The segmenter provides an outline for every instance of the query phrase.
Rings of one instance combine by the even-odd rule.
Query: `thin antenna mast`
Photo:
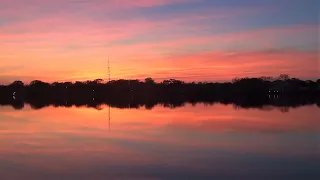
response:
[[[110,132],[111,120],[111,112],[110,108],[111,110],[110,105],[109,103],[108,108],[108,114],[109,126],[109,130]],[[108,80],[109,84],[111,80],[110,76],[111,74],[110,70],[110,66],[109,55],[108,58]]]
[[[110,75],[110,66],[109,55],[108,58],[108,82],[112,81],[111,80]]]

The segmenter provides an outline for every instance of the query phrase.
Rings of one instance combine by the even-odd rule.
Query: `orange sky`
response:
[[[135,1],[70,1],[57,0],[53,3],[47,0],[14,1],[0,0],[0,58],[0,84],[6,84],[16,80],[22,80],[26,82],[36,79],[46,81],[86,80],[107,77],[107,57],[110,57],[112,79],[126,78],[143,79],[150,76],[158,80],[173,78],[189,81],[229,81],[235,77],[254,76],[275,76],[285,73],[291,76],[306,79],[316,79],[320,77],[319,50],[317,38],[319,27],[316,18],[316,14],[311,3],[295,4],[291,7],[287,7],[279,1],[278,4],[258,4],[254,6],[247,6],[231,1],[227,4],[203,0],[181,0],[169,1],[165,0]],[[308,13],[295,8],[302,6],[310,7]]]

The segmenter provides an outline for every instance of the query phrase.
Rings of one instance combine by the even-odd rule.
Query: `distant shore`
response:
[[[151,78],[146,78],[145,81],[133,80],[116,80],[104,83],[102,79],[97,79],[93,81],[78,82],[48,83],[36,80],[27,85],[20,81],[16,81],[7,86],[0,85],[0,105],[11,105],[17,109],[21,109],[26,103],[37,109],[51,105],[58,106],[80,106],[97,107],[102,104],[106,104],[112,106],[122,108],[137,108],[143,106],[149,109],[158,104],[162,104],[168,107],[178,107],[186,103],[216,103],[233,104],[242,108],[259,107],[270,105],[281,107],[292,107],[311,104],[320,104],[320,80],[314,81],[305,81],[294,78],[290,78],[286,75],[282,75],[277,78],[264,77],[258,78],[236,78],[232,82],[222,83],[210,83],[206,82],[188,83],[173,79],[165,80],[161,83],[157,83]]]

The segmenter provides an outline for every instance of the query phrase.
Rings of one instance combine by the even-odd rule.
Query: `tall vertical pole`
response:
[[[110,66],[109,55],[108,58],[108,82],[112,81],[111,80],[110,75]]]
[[[109,107],[108,108],[108,112],[109,126],[109,130],[110,132],[111,121],[111,117],[110,104],[108,105]],[[110,66],[109,55],[108,58],[108,82],[110,83],[111,80],[110,75],[111,74],[110,71]]]
[[[109,55],[108,58],[108,82],[110,83],[111,80],[110,75],[111,74],[110,71],[110,64]],[[109,123],[109,130],[110,132],[111,120],[110,107],[110,103],[108,109]]]

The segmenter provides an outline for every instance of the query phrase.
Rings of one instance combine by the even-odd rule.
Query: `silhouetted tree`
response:
[[[9,86],[13,87],[17,87],[20,88],[24,86],[24,83],[21,81],[14,81],[14,82],[9,85]]]
[[[95,79],[94,82],[98,84],[102,83],[104,80],[102,79]]]
[[[262,80],[265,81],[272,81],[274,78],[270,76],[263,76],[259,78]]]
[[[44,83],[42,81],[38,80],[34,80],[30,82],[29,86],[38,85]]]
[[[289,79],[289,75],[285,74],[280,74],[279,78],[277,79],[282,80],[284,81]]]
[[[148,84],[155,84],[155,81],[150,77],[149,77],[145,79],[145,83]]]
[[[175,84],[173,85],[179,85],[184,84],[184,82],[179,80],[173,79],[168,79],[170,80],[165,80],[161,83],[167,85]]]
[[[241,79],[242,78],[234,77],[236,78],[232,79],[232,83],[236,83],[240,81]]]

